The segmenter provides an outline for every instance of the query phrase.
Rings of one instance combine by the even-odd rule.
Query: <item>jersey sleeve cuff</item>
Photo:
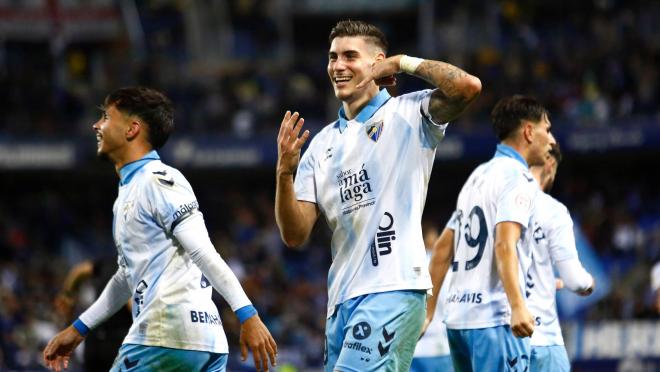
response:
[[[247,305],[235,311],[235,313],[238,318],[240,323],[242,324],[247,320],[258,313],[256,309],[253,305]]]
[[[79,318],[75,320],[72,325],[83,337],[87,335],[88,334],[90,329],[89,329]]]

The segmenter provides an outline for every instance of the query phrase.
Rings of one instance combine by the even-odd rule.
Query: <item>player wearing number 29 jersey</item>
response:
[[[510,320],[511,310],[495,266],[493,245],[494,241],[495,225],[504,221],[517,222],[526,229],[529,225],[532,205],[538,189],[524,159],[510,147],[500,144],[493,159],[477,168],[468,179],[458,197],[457,206],[448,227],[454,230],[455,253],[451,269],[452,275],[446,302],[446,323],[449,329],[471,329],[491,327],[508,324]],[[519,286],[522,293],[524,289],[524,276],[530,263],[529,247],[523,233],[517,247],[519,266]]]
[[[430,266],[434,296],[428,300],[426,325],[431,322],[436,305],[438,290],[443,284],[447,271],[453,271],[445,303],[447,331],[454,366],[459,371],[526,371],[529,366],[530,354],[529,337],[533,333],[534,321],[524,301],[524,277],[531,260],[527,234],[530,226],[532,210],[538,190],[528,165],[544,164],[554,143],[547,112],[536,100],[526,97],[514,96],[501,99],[492,111],[493,127],[500,141],[493,158],[475,169],[462,188],[457,201],[457,207],[445,229],[435,243]]]

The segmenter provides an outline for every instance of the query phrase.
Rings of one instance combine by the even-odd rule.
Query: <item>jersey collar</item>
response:
[[[525,166],[526,169],[529,169],[528,163],[526,161],[516,150],[509,146],[501,143],[497,145],[496,151],[494,157],[509,157],[514,159],[518,161]]]
[[[143,157],[137,160],[126,164],[119,170],[120,178],[120,185],[125,185],[130,182],[137,171],[149,162],[155,160],[161,160],[156,150],[152,150]]]
[[[375,97],[370,100],[367,104],[359,113],[355,118],[356,121],[363,123],[373,116],[374,113],[392,97],[389,94],[386,89],[382,89]],[[343,106],[338,110],[338,124],[340,133],[343,133],[347,126],[349,120],[347,118]]]

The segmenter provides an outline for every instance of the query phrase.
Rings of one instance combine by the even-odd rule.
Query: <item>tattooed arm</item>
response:
[[[471,102],[473,102],[481,91],[481,83],[478,78],[469,74],[457,67],[447,63],[431,60],[424,60],[415,70],[414,75],[420,77],[433,85],[437,88],[432,94],[429,106],[429,111],[435,123],[445,123],[454,119],[460,115]]]
[[[435,123],[445,123],[451,121],[460,115],[470,103],[474,101],[481,91],[481,82],[478,78],[467,73],[461,69],[448,63],[432,60],[423,60],[411,74],[425,80],[437,88],[432,94],[429,106],[429,111]],[[377,62],[372,67],[371,74],[358,84],[358,89],[373,81],[378,84],[387,85],[395,84],[394,75],[401,72],[400,63],[402,55],[396,55]]]

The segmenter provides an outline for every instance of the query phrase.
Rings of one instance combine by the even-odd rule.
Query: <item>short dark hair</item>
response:
[[[329,43],[332,43],[333,40],[338,37],[345,37],[362,36],[374,44],[386,53],[389,45],[384,33],[376,26],[359,20],[341,20],[332,29],[329,35]]]
[[[538,122],[545,116],[549,118],[548,111],[535,99],[530,97],[519,95],[512,96],[503,98],[496,104],[491,113],[491,117],[493,129],[497,137],[501,141],[507,139],[521,126],[523,120]]]
[[[555,143],[552,147],[550,153],[551,156],[555,158],[556,163],[558,166],[561,162],[563,158],[563,157],[559,143]]]
[[[116,109],[124,114],[137,116],[148,126],[147,135],[147,139],[154,149],[160,149],[167,141],[174,128],[174,111],[172,103],[163,93],[151,88],[138,86],[134,87],[124,87],[116,90],[111,93],[105,98],[104,105],[106,107],[114,105]]]

